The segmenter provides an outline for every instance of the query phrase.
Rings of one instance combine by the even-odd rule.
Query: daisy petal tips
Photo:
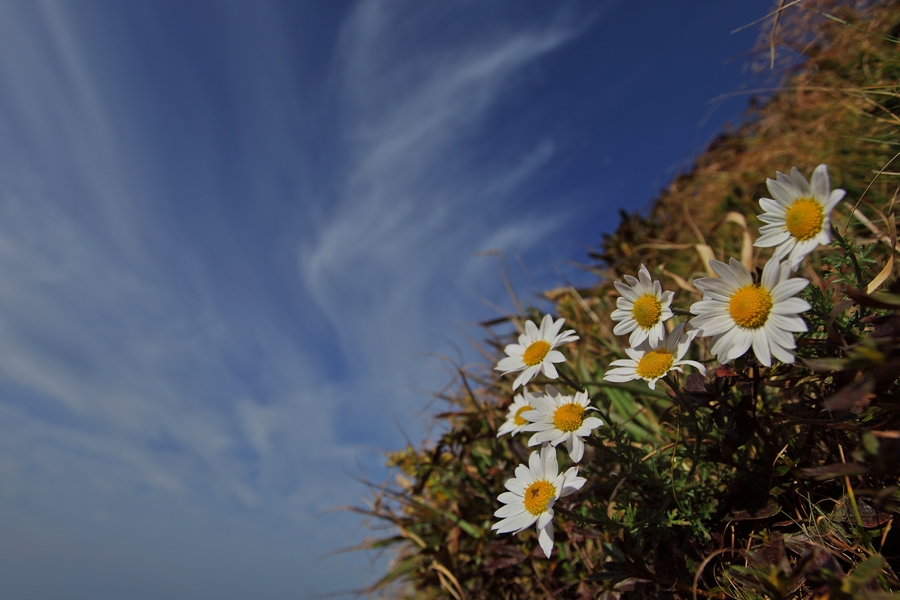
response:
[[[552,507],[557,499],[571,494],[582,488],[587,479],[577,476],[577,467],[572,467],[560,475],[556,452],[549,444],[544,444],[539,453],[535,451],[530,455],[528,466],[519,465],[515,472],[516,476],[506,482],[505,486],[508,491],[501,493],[497,499],[504,505],[495,512],[494,516],[502,519],[490,528],[500,533],[518,533],[536,523],[539,545],[548,559],[551,555],[554,535],[552,520],[554,513]]]
[[[807,302],[794,296],[809,284],[806,279],[790,277],[791,265],[772,259],[765,264],[759,284],[755,283],[749,271],[736,258],[731,258],[729,264],[714,260],[710,260],[710,266],[721,278],[702,278],[694,280],[693,284],[705,294],[702,300],[691,305],[690,312],[696,316],[689,322],[704,336],[712,336],[711,351],[722,364],[739,357],[752,347],[755,355],[762,365],[771,366],[773,357],[785,363],[794,363],[793,350],[796,346],[793,333],[807,331],[807,325],[799,314],[812,308]]]
[[[664,335],[665,331],[663,322],[672,317],[673,313],[670,308],[675,293],[669,291],[663,292],[659,281],[652,280],[648,269],[642,264],[637,278],[630,275],[624,275],[626,283],[614,282],[615,287],[621,295],[617,300],[617,309],[611,313],[611,319],[618,322],[613,330],[615,335],[629,334],[629,344],[633,347],[648,339],[655,346]]]
[[[603,380],[618,383],[641,379],[647,383],[650,389],[655,389],[656,382],[672,370],[682,372],[682,366],[690,365],[705,375],[707,370],[701,363],[691,360],[682,360],[699,331],[695,329],[685,330],[685,324],[683,323],[675,327],[671,333],[654,346],[646,341],[638,347],[625,349],[630,359],[622,359],[614,361],[610,364],[611,368],[604,375]]]
[[[539,329],[531,320],[525,321],[525,333],[519,336],[517,344],[507,345],[504,351],[508,356],[500,360],[495,370],[501,371],[504,375],[514,372],[522,371],[513,384],[513,390],[527,383],[540,372],[550,379],[559,378],[554,363],[565,362],[565,356],[555,348],[565,343],[580,339],[572,329],[559,333],[565,321],[563,318],[554,321],[550,315],[545,315]]]
[[[830,213],[844,197],[845,191],[841,189],[830,190],[830,181],[826,165],[821,164],[814,170],[811,185],[794,166],[789,177],[778,171],[776,180],[767,179],[767,186],[772,198],[760,198],[760,205],[764,212],[759,217],[765,224],[760,229],[760,237],[753,245],[759,247],[777,247],[772,259],[781,260],[786,257],[793,270],[797,270],[801,261],[819,245],[831,243]]]
[[[584,446],[582,438],[590,435],[592,430],[602,425],[601,419],[589,416],[587,411],[598,410],[589,406],[590,402],[586,392],[578,392],[573,396],[561,395],[553,386],[547,385],[547,395],[533,395],[529,398],[536,410],[523,413],[522,417],[531,422],[522,429],[537,432],[528,441],[529,446],[541,444],[549,442],[554,447],[564,442],[573,462],[578,463],[583,458]]]

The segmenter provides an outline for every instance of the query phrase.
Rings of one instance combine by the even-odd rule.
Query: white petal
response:
[[[523,426],[522,430],[526,432],[544,432],[550,430],[555,430],[555,426],[552,422],[548,422],[542,419],[541,421],[529,423]],[[527,445],[535,445],[541,442],[533,442],[534,436],[532,437]]]
[[[830,196],[830,182],[827,170],[827,166],[824,164],[820,164],[814,171],[812,177],[811,187],[813,195],[816,199],[824,200]]]
[[[770,344],[770,348],[774,349],[775,345],[781,347],[788,349],[792,349],[796,347],[793,335],[787,331],[777,327],[770,323],[767,323],[765,327],[766,333],[769,339]]]
[[[819,243],[817,239],[809,239],[811,240],[798,241],[795,246],[791,251],[789,258],[789,260],[792,266],[797,266],[804,258],[818,247]]]
[[[677,365],[686,365],[691,366],[697,369],[701,374],[705,375],[707,371],[705,366],[697,361],[689,360],[678,361]]]
[[[551,350],[547,355],[544,360],[554,363],[560,363],[566,361],[565,356],[560,352],[555,350]]]
[[[541,455],[540,451],[533,451],[529,456],[529,468],[536,481],[543,478],[543,469],[541,461]]]
[[[830,213],[833,209],[844,197],[846,192],[842,189],[837,189],[832,191],[829,197],[823,204],[826,213]]]
[[[613,282],[616,288],[624,299],[631,303],[633,308],[633,304],[640,296],[632,288],[625,285],[619,282]]]
[[[514,504],[512,503],[506,504],[495,511],[494,516],[499,518],[503,518],[517,516],[527,511],[520,496],[519,502]]]
[[[724,280],[715,278],[702,278],[694,281],[695,285],[700,284],[697,288],[710,295],[715,299],[726,303],[737,288],[733,284]]]
[[[610,316],[614,320],[621,320],[633,316],[633,303],[626,301],[622,298],[617,299],[617,309],[612,312]]]
[[[761,207],[765,213],[770,213],[776,216],[780,217],[781,221],[784,222],[786,213],[785,207],[773,199],[765,198],[761,198],[759,201]]]
[[[734,327],[717,337],[710,348],[710,352],[716,356],[720,363],[725,363],[730,360],[728,357],[730,348],[735,344],[735,339],[738,333],[737,327]]]
[[[665,328],[661,321],[646,331],[649,333],[647,340],[651,347],[655,349],[659,347],[661,342],[665,342]]]
[[[810,303],[800,298],[790,297],[774,304],[772,308],[773,313],[782,315],[795,314],[807,311],[811,309]]]
[[[523,506],[524,494],[521,495],[510,492],[502,492],[498,497],[498,501],[506,505],[517,505]]]
[[[545,360],[540,365],[545,376],[551,379],[558,379],[558,373],[553,363],[549,362]]]
[[[553,512],[549,510],[538,515],[536,522],[536,526],[538,530],[545,528],[549,524],[551,523],[553,516]]]
[[[603,425],[603,421],[599,418],[595,417],[588,417],[583,420],[582,427],[591,430]]]
[[[539,544],[544,552],[546,557],[550,559],[553,547],[554,531],[553,531],[552,522],[547,524],[547,526],[538,530],[538,538]]]
[[[780,303],[789,298],[794,296],[802,290],[809,284],[808,280],[801,278],[791,278],[782,281],[769,291],[775,304]]]
[[[778,284],[781,273],[781,264],[777,261],[773,260],[769,260],[763,268],[762,276],[760,282],[762,288],[766,290],[771,290]]]
[[[713,259],[708,261],[710,267],[720,278],[738,286],[740,285],[736,278],[733,275],[730,268],[726,263]]]
[[[505,421],[498,430],[496,437],[500,437],[512,431],[517,427],[513,421]]]
[[[731,272],[741,287],[753,284],[753,278],[751,274],[743,264],[739,260],[732,256],[729,260],[729,265]]]
[[[767,179],[767,187],[774,200],[786,208],[797,198],[796,191],[792,188],[788,188],[780,181],[769,179]]]
[[[524,493],[527,486],[524,482],[521,481],[516,478],[512,478],[507,480],[505,484],[505,488],[514,494],[524,497]]]
[[[648,330],[638,327],[636,327],[631,333],[629,337],[629,344],[633,347],[638,345],[648,338]]]
[[[609,364],[612,367],[622,367],[629,368],[633,369],[637,367],[638,362],[636,360],[622,359],[618,359]]]
[[[551,480],[556,478],[558,474],[558,462],[556,452],[554,449],[549,446],[544,446],[541,450],[541,455],[544,471],[542,476],[546,479]]]
[[[639,281],[645,286],[650,286],[652,281],[649,271],[646,266],[642,264],[639,270],[638,275]]]
[[[575,333],[575,331],[570,329],[562,333],[555,336],[552,340],[551,345],[554,347],[570,342],[577,340],[581,338]]]
[[[576,463],[579,463],[583,457],[584,451],[584,444],[580,437],[574,435],[570,435],[567,441],[567,447],[571,460]]]
[[[792,167],[790,178],[796,189],[804,196],[810,196],[812,193],[809,183],[796,167]]]
[[[603,380],[613,382],[627,382],[638,378],[633,368],[616,368],[606,371],[603,377]]]
[[[734,336],[731,341],[731,347],[727,352],[727,358],[729,362],[743,355],[752,346],[752,335],[750,332],[739,327],[737,327],[731,331],[734,332]]]
[[[526,368],[515,380],[513,386],[513,390],[517,389],[520,386],[525,384],[533,378],[533,377],[538,371],[540,367],[539,366],[535,366]]]
[[[506,374],[514,371],[521,370],[524,366],[521,357],[507,357],[500,360],[494,370],[499,370]]]
[[[509,517],[495,524],[490,528],[497,530],[498,534],[522,531],[533,524],[536,520],[536,516],[527,511],[523,513],[515,516]]]
[[[764,213],[760,215],[757,218],[768,226],[779,226],[783,229],[786,225],[785,213],[775,214],[777,213]],[[770,229],[766,231],[770,231]]]
[[[545,335],[544,339],[552,339],[558,335],[566,319],[561,318],[554,321],[547,314],[542,325],[546,325],[544,331]]]
[[[616,335],[624,335],[628,333],[637,328],[637,322],[633,318],[629,317],[627,319],[619,322],[614,328],[613,333]]]
[[[792,235],[784,242],[778,246],[772,256],[771,260],[781,260],[788,256],[796,244],[796,240]]]
[[[578,468],[573,466],[568,469],[564,474],[565,479],[561,489],[560,495],[561,497],[570,495],[575,492],[581,489],[587,480],[585,478],[577,476]]]
[[[766,366],[771,366],[771,354],[769,348],[769,342],[767,337],[763,328],[758,328],[753,330],[751,335],[753,351],[760,363]]]
[[[550,443],[555,446],[566,436],[566,433],[555,428],[555,426],[549,426],[547,429],[534,434],[528,441],[527,445],[530,447],[539,444]]]
[[[753,245],[756,247],[772,247],[783,243],[791,238],[790,233],[779,229],[779,230],[767,232],[763,233],[761,228],[760,232],[764,234],[756,240]]]
[[[792,364],[795,359],[793,354],[789,350],[785,349],[778,345],[774,344],[771,347],[772,353],[774,357],[784,363],[788,364]]]
[[[771,325],[785,331],[792,332],[804,332],[808,330],[808,328],[805,322],[802,318],[776,314],[770,314],[766,326]]]
[[[706,317],[716,315],[727,314],[728,304],[725,302],[717,300],[700,300],[700,301],[693,303],[690,308],[691,313],[700,317]]]
[[[580,391],[575,394],[573,398],[573,402],[585,407],[589,406],[590,400],[586,391]]]
[[[515,472],[515,476],[517,480],[521,481],[525,488],[536,480],[534,476],[528,466],[520,464],[516,467]]]

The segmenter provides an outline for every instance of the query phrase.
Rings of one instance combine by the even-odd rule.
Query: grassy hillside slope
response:
[[[581,340],[561,348],[567,360],[555,385],[568,394],[585,389],[604,424],[590,435],[578,474],[587,480],[579,492],[555,502],[555,544],[548,559],[538,546],[533,526],[516,535],[492,532],[505,483],[529,457],[528,434],[496,437],[514,395],[512,377],[500,378],[492,369],[509,340],[493,336],[486,347],[487,367],[463,370],[444,398],[449,410],[437,417],[445,431],[434,444],[389,455],[397,479],[374,489],[370,506],[359,510],[386,529],[368,547],[393,551],[391,569],[373,589],[413,598],[888,598],[900,591],[900,536],[891,525],[900,508],[900,294],[895,277],[895,202],[900,184],[900,2],[805,2],[783,11],[771,39],[778,54],[801,52],[804,58],[770,99],[755,108],[740,129],[719,139],[642,214],[623,214],[620,225],[591,256],[599,280],[591,289],[560,288],[545,293]],[[677,323],[701,297],[692,280],[712,275],[708,260],[734,258],[760,269],[773,251],[752,246],[761,225],[759,199],[770,196],[765,180],[796,166],[807,178],[818,164],[827,164],[832,186],[848,193],[832,214],[833,242],[807,257],[796,275],[811,282],[800,295],[813,307],[803,315],[810,331],[797,335],[796,363],[765,366],[750,353],[726,365],[719,365],[705,340],[695,344],[689,357],[706,365],[706,377],[690,368],[651,389],[643,382],[611,383],[602,379],[613,360],[625,358],[626,338],[613,335],[616,282],[645,266],[675,297]],[[541,315],[532,310],[512,320],[520,330],[526,318],[539,323]],[[564,470],[571,462],[560,445],[558,459]],[[547,378],[539,377],[528,388],[540,392]]]

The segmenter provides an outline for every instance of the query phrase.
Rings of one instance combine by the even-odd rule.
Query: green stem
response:
[[[862,271],[855,254],[849,243],[837,230],[833,230],[833,234],[851,261],[857,282],[857,289],[864,289],[864,284]]]

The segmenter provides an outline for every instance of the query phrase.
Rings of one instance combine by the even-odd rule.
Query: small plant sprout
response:
[[[787,257],[792,269],[796,271],[802,259],[820,245],[827,245],[831,242],[830,213],[846,194],[842,189],[830,190],[830,182],[826,165],[821,164],[813,172],[811,185],[796,168],[792,168],[790,177],[777,171],[777,180],[767,179],[767,186],[774,199],[764,198],[759,201],[764,213],[758,217],[766,224],[760,228],[761,237],[753,244],[758,247],[776,247],[772,260],[781,260]]]
[[[682,372],[682,366],[689,365],[697,369],[705,375],[707,370],[701,363],[691,360],[682,360],[699,331],[694,329],[686,330],[684,322],[675,327],[669,335],[663,337],[655,346],[647,340],[636,348],[626,348],[625,352],[631,358],[615,360],[610,364],[612,368],[604,374],[603,379],[612,382],[626,382],[641,379],[647,383],[650,389],[655,389],[656,382],[673,370]]]
[[[513,403],[509,407],[506,420],[499,429],[497,435],[498,438],[505,434],[509,433],[514,436],[522,431],[522,430],[529,422],[522,416],[525,412],[534,410],[535,406],[531,403],[532,395],[525,391],[525,395],[521,394],[515,395]]]
[[[649,271],[642,264],[637,278],[630,275],[623,275],[627,285],[617,281],[614,285],[621,295],[617,302],[617,309],[611,313],[611,319],[618,322],[614,329],[614,335],[624,335],[630,333],[629,343],[633,348],[649,338],[651,345],[656,345],[665,333],[663,322],[673,316],[670,306],[674,295],[671,291],[663,292],[659,281],[652,280]]]
[[[576,463],[580,462],[584,453],[584,443],[581,438],[590,435],[591,431],[603,424],[599,418],[587,416],[587,411],[596,409],[590,406],[590,402],[586,392],[578,392],[573,396],[561,395],[553,386],[547,385],[547,395],[533,395],[530,399],[536,409],[522,414],[530,422],[523,430],[536,432],[527,443],[531,446],[548,442],[554,447],[564,441],[571,460]]]
[[[760,282],[755,284],[749,271],[732,256],[729,264],[710,259],[710,265],[720,278],[702,278],[694,280],[693,284],[705,294],[702,300],[691,305],[690,312],[696,315],[690,322],[693,327],[699,329],[702,336],[713,336],[711,351],[721,363],[727,363],[741,356],[752,346],[756,358],[765,366],[771,366],[772,356],[785,363],[794,363],[793,350],[796,346],[793,333],[807,331],[807,325],[798,314],[812,308],[804,299],[792,297],[808,285],[808,280],[800,278],[790,278],[791,265],[772,259],[764,266]]]
[[[525,321],[525,333],[519,336],[517,344],[507,345],[504,351],[508,356],[500,360],[495,370],[501,371],[503,375],[514,372],[523,371],[513,383],[513,390],[525,384],[540,372],[550,379],[558,379],[558,373],[553,363],[565,362],[565,356],[555,349],[562,344],[580,339],[572,329],[559,334],[565,319],[553,320],[550,315],[545,315],[539,329],[531,320]]]
[[[518,533],[536,523],[539,545],[548,559],[551,555],[554,535],[552,520],[554,515],[553,506],[556,500],[580,490],[587,480],[577,476],[578,467],[571,467],[560,475],[555,449],[545,443],[540,450],[531,453],[528,467],[520,464],[515,471],[515,477],[505,483],[506,492],[500,494],[497,499],[504,505],[495,512],[494,516],[502,519],[490,528],[500,533]]]

